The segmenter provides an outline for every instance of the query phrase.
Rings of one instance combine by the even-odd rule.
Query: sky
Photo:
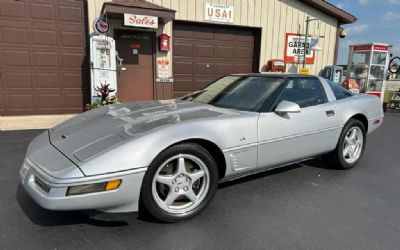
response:
[[[400,56],[400,0],[325,0],[328,2],[358,17],[358,19],[355,23],[343,26],[348,32],[347,38],[340,39],[339,48],[338,64],[347,64],[348,50],[350,44],[354,44],[376,42],[388,43],[393,45],[391,52],[395,55]]]

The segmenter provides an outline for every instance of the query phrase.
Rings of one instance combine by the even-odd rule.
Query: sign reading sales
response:
[[[312,38],[310,37],[307,38],[307,42],[305,44],[305,36],[304,36],[300,34],[290,33],[286,33],[286,41],[285,54],[284,59],[286,63],[299,63],[303,62],[304,55],[304,51],[306,48],[306,63],[309,64],[313,64],[314,62],[315,55],[314,51],[309,48],[312,46],[310,46]]]
[[[206,3],[205,6],[205,13],[204,20],[207,21],[225,23],[233,23],[233,8],[232,6],[220,4]]]
[[[125,12],[124,17],[124,25],[129,26],[139,27],[152,28],[158,28],[158,17],[152,16],[142,15],[130,14],[126,14]]]

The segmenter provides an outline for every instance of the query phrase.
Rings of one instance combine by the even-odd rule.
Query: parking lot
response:
[[[101,214],[77,212],[53,212],[42,209],[33,202],[19,185],[18,171],[23,159],[28,143],[41,130],[0,132],[0,224],[0,249],[177,249],[400,249],[400,114],[387,113],[382,127],[368,138],[365,154],[356,168],[348,171],[330,170],[318,159],[267,172],[232,182],[221,184],[212,204],[199,216],[190,221],[176,224],[165,224],[153,221],[148,218],[138,218],[138,213],[126,214]]]

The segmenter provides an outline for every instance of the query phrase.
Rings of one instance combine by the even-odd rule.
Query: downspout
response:
[[[338,21],[337,25],[336,38],[335,44],[334,59],[333,65],[337,65],[338,55],[339,47],[340,31],[340,24]]]

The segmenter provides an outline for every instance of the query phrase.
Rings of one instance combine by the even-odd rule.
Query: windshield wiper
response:
[[[188,94],[180,98],[180,100],[187,100],[191,101],[193,98],[202,93],[208,90],[204,89],[203,90],[195,91]]]

